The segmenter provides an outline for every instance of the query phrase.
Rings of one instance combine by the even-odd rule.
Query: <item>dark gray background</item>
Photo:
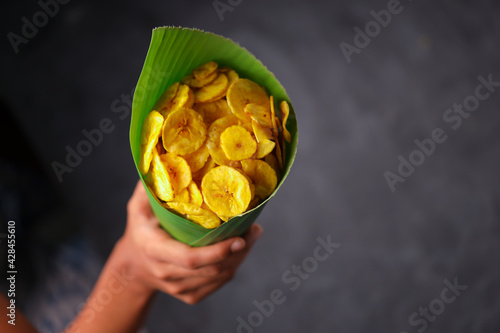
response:
[[[129,116],[122,120],[111,109],[112,102],[134,89],[150,42],[151,28],[164,25],[195,27],[227,36],[254,53],[280,80],[290,95],[299,123],[299,151],[292,172],[277,196],[271,201],[258,220],[266,230],[233,281],[199,305],[189,307],[166,295],[157,296],[146,325],[148,332],[236,332],[238,315],[246,319],[255,308],[252,301],[269,299],[272,289],[283,289],[287,299],[254,331],[268,332],[418,332],[408,321],[409,315],[441,297],[445,279],[468,287],[429,324],[425,332],[500,332],[500,226],[500,155],[500,91],[496,91],[455,131],[442,118],[445,111],[474,93],[480,75],[500,82],[500,7],[496,1],[401,1],[403,8],[348,65],[338,45],[342,42],[353,43],[354,29],[374,20],[369,11],[386,9],[388,1],[262,1],[244,0],[220,19],[211,1],[128,1],[110,2],[74,0],[60,7],[58,12],[16,55],[6,36],[8,32],[21,33],[23,15],[29,18],[41,8],[34,0],[1,6],[2,29],[0,95],[3,105],[2,116],[12,115],[32,149],[57,199],[58,218],[31,214],[29,222],[46,240],[39,243],[63,242],[72,225],[81,225],[80,234],[101,263],[125,228],[125,206],[137,179],[128,143]],[[74,148],[83,139],[82,130],[96,128],[103,117],[111,119],[116,128],[59,184],[50,164],[54,161],[64,162],[66,144]],[[392,193],[383,175],[386,170],[397,172],[399,154],[407,158],[416,147],[414,141],[429,138],[434,128],[443,128],[448,138]],[[312,255],[318,238],[328,236],[341,246],[292,292],[282,278],[283,273]],[[32,203],[43,199],[43,194],[22,203],[20,211],[29,211]],[[1,141],[2,149],[16,145],[17,139]],[[71,304],[82,303],[87,295],[83,294]]]

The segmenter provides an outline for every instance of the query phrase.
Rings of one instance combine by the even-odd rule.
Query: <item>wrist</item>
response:
[[[116,244],[110,257],[110,266],[111,274],[127,288],[130,293],[131,293],[140,300],[148,301],[155,293],[155,289],[149,285],[146,281],[143,280],[142,274],[142,269],[138,264],[141,259],[137,257],[137,252],[131,247],[128,240],[122,237]]]

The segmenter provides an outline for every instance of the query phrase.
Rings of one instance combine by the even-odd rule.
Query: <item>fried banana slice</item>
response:
[[[218,119],[211,124],[209,128],[208,133],[207,146],[209,150],[211,156],[218,165],[227,165],[230,161],[227,157],[222,148],[220,144],[220,138],[223,131],[227,128],[234,125],[238,125],[238,120],[235,116],[231,114],[231,115]]]
[[[205,141],[207,133],[205,124],[201,115],[192,109],[181,108],[171,112],[165,121],[163,126],[162,133],[163,147],[169,152],[179,155],[186,155],[194,152],[200,148]]]
[[[248,79],[242,79],[240,78],[233,82],[229,88],[226,97],[229,107],[235,116],[244,122],[250,122],[251,120],[250,116],[245,111],[245,106],[249,103],[259,105],[269,110],[269,98],[264,88],[261,87],[254,82]]]
[[[224,73],[219,73],[217,77],[214,81],[207,85],[201,88],[195,92],[195,103],[205,103],[212,102],[221,98],[225,96],[227,91],[228,85],[228,79]]]
[[[228,166],[219,166],[209,171],[202,179],[202,192],[205,202],[215,214],[225,221],[229,220],[231,217],[236,216],[245,212],[252,198],[252,193],[249,180],[240,171]]]
[[[220,143],[223,150],[227,158],[233,161],[239,161],[250,158],[256,151],[257,147],[257,143],[252,137],[249,131],[241,126],[235,125],[225,129],[220,138]]]
[[[212,212],[190,203],[169,202],[168,207],[173,210],[184,216],[191,221],[207,229],[212,229],[220,226],[221,222],[219,218]]]
[[[193,109],[202,115],[204,121],[208,126],[216,120],[225,116],[232,114],[227,103],[226,99],[219,99],[213,102],[205,103],[198,103],[193,106]]]
[[[174,194],[180,194],[184,189],[188,187],[192,180],[192,176],[190,168],[187,162],[183,158],[172,153],[166,153],[168,154],[161,155],[160,158],[167,170],[169,174],[170,181],[174,190]]]
[[[181,156],[187,161],[193,173],[201,169],[205,164],[207,160],[210,155],[210,153],[206,144],[204,143],[199,149],[192,153],[185,155]]]
[[[242,165],[243,171],[252,181],[255,187],[255,196],[259,197],[262,200],[266,199],[273,192],[277,185],[277,176],[273,168],[267,163],[265,161],[259,160],[248,159],[248,160],[241,161]]]
[[[146,178],[150,181],[150,186],[158,198],[164,201],[169,201],[173,200],[174,196],[174,191],[168,170],[167,166],[162,160],[156,151],[154,149],[153,154],[152,166],[150,172],[150,176]]]
[[[164,119],[160,113],[156,111],[151,111],[146,117],[143,124],[140,139],[140,153],[139,170],[144,176],[148,173],[153,157],[153,149],[154,151],[159,138]]]
[[[252,103],[248,103],[244,108],[245,113],[249,115],[252,120],[255,121],[262,126],[266,128],[272,128],[272,123],[270,109],[261,105],[256,104]]]
[[[290,113],[290,109],[288,104],[285,100],[280,103],[280,109],[282,117],[283,137],[284,135],[285,140],[289,143],[291,142],[291,134],[286,127],[286,123],[288,119]]]
[[[275,142],[274,142],[270,140],[265,140],[258,142],[256,151],[255,158],[260,159],[264,158],[266,156],[272,152],[275,147]]]

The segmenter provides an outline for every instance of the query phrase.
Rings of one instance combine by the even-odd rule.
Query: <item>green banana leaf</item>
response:
[[[258,60],[248,51],[227,38],[215,34],[194,29],[175,27],[161,27],[153,30],[151,42],[142,71],[137,84],[133,99],[132,114],[130,132],[130,143],[134,161],[138,171],[139,158],[140,134],[142,125],[146,116],[151,110],[156,101],[168,86],[179,81],[193,69],[206,62],[213,60],[221,66],[228,66],[232,68],[243,78],[248,78],[265,87],[270,95],[273,95],[277,106],[282,100],[286,100],[290,105],[290,115],[286,126],[292,134],[292,142],[286,144],[286,155],[280,180],[276,189],[269,198],[253,209],[231,219],[216,229],[206,229],[164,208],[151,192],[139,170],[139,175],[146,189],[152,208],[162,227],[170,233],[174,238],[191,246],[203,246],[215,243],[234,236],[239,236],[245,233],[256,219],[266,204],[276,193],[286,178],[294,161],[298,142],[296,117],[290,100],[282,86],[273,74]],[[279,106],[275,109],[279,113]]]

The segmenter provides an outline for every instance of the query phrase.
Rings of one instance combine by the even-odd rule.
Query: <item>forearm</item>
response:
[[[79,314],[66,333],[90,332],[97,333],[114,333],[137,332],[141,325],[147,312],[148,306],[154,294],[154,290],[146,287],[141,283],[130,266],[128,258],[134,255],[123,241],[119,241],[116,245],[103,270],[95,286],[84,307]]]

